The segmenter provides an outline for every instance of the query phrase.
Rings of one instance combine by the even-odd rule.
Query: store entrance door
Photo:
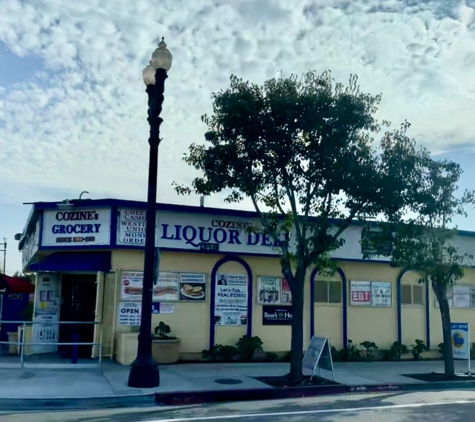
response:
[[[96,274],[62,274],[62,281],[61,294],[62,300],[60,317],[60,321],[94,322],[95,318],[96,300]],[[60,342],[70,343],[71,342],[92,343],[94,339],[94,324],[60,324],[60,332],[59,336]],[[78,357],[83,358],[90,358],[92,345],[78,346]],[[64,356],[70,358],[73,354],[73,346],[61,346],[60,349]]]

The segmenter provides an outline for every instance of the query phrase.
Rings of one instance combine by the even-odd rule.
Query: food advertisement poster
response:
[[[215,281],[216,285],[215,294],[215,325],[221,325],[232,326],[247,325],[248,309],[248,281],[246,275],[236,274],[230,274],[218,273]]]
[[[179,299],[178,292],[178,273],[172,272],[160,272],[157,282],[154,286],[153,293],[153,301],[176,301]]]
[[[261,276],[257,278],[258,299],[258,303],[265,304],[280,304],[282,300],[281,294],[282,286],[282,278],[280,277]]]
[[[206,301],[206,274],[194,273],[160,272],[153,289],[153,302],[176,301],[180,300],[185,301]],[[143,272],[139,271],[122,271],[121,282],[121,300],[126,301],[141,301],[143,286]]]
[[[142,293],[143,287],[143,272],[129,271],[122,271],[121,282],[121,299],[129,301],[140,301]]]
[[[180,291],[180,301],[206,301],[206,274],[192,273],[179,273]]]

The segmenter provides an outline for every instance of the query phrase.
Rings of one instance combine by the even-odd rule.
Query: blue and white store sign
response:
[[[72,208],[67,210],[45,210],[43,220],[42,246],[68,247],[72,246],[109,245],[110,241],[111,212],[110,208],[93,209],[95,208],[81,209]]]
[[[469,323],[451,323],[451,335],[453,355],[454,359],[459,359],[470,360],[470,330]]]
[[[249,227],[260,227],[259,220],[240,217],[219,216],[215,215],[179,212],[159,211],[157,215],[157,230],[156,243],[158,247],[165,248],[187,250],[203,250],[221,252],[248,253],[272,255],[277,255],[276,246],[270,236],[257,233],[248,233]],[[146,221],[145,210],[123,209],[119,209],[117,235],[117,241],[118,245],[145,246],[145,237]]]

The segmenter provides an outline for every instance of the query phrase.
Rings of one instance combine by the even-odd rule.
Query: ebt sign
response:
[[[159,211],[157,217],[157,232],[156,241],[159,247],[164,248],[186,250],[200,250],[202,245],[217,244],[219,252],[252,253],[270,255],[278,255],[277,246],[270,236],[259,233],[249,233],[249,227],[260,226],[258,219],[247,219],[240,217],[220,216],[204,214],[163,211]],[[119,210],[118,233],[117,242],[124,245],[145,246],[143,222],[139,211],[123,209]]]
[[[92,245],[108,245],[110,242],[110,229],[111,213],[110,209],[77,209],[73,208],[66,210],[48,210],[44,212],[42,246],[69,246]]]

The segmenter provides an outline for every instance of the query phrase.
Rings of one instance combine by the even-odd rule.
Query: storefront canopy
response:
[[[30,265],[30,271],[49,271],[56,272],[79,271],[96,271],[108,272],[111,268],[111,252],[56,252]]]
[[[22,293],[26,294],[33,293],[35,288],[33,284],[21,278],[17,277],[11,277],[0,273],[0,293],[8,293],[6,294],[15,293]]]

